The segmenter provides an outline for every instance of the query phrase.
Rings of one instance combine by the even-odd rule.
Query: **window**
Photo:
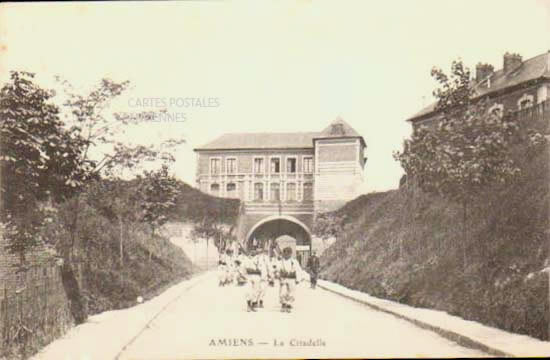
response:
[[[331,127],[330,134],[333,135],[345,135],[345,132],[344,127],[342,123],[338,123],[336,124],[332,124]]]
[[[521,109],[525,109],[528,108],[532,106],[532,101],[527,99],[520,102],[519,108]]]
[[[306,173],[312,173],[313,171],[313,158],[311,157],[307,157],[303,159],[303,172]]]
[[[255,183],[254,186],[254,200],[258,201],[262,201],[263,199],[263,183]]]
[[[303,200],[308,201],[314,200],[313,199],[313,188],[312,183],[304,183],[303,186]]]
[[[271,183],[271,200],[276,201],[280,201],[280,188],[279,183]]]
[[[254,161],[254,173],[263,173],[264,171],[264,159],[262,158],[255,158]]]
[[[296,173],[296,158],[287,158],[287,170],[286,168],[287,173]]]
[[[211,158],[210,161],[210,173],[213,174],[219,174],[220,172],[220,159],[218,158]]]
[[[524,94],[518,101],[518,106],[519,110],[522,110],[533,106],[534,101],[534,97],[532,95]]]
[[[236,195],[236,184],[234,183],[228,183],[226,186],[226,191],[227,197],[229,197],[234,198]]]
[[[489,113],[497,116],[502,117],[504,112],[504,108],[502,104],[493,104],[489,109]]]
[[[286,195],[287,201],[295,201],[296,199],[296,184],[294,183],[287,183],[286,191]]]
[[[219,194],[220,186],[218,185],[220,184],[215,183],[211,184],[210,189],[211,194],[215,196],[218,196]]]
[[[236,158],[227,158],[226,161],[226,172],[229,174],[235,174],[236,172]]]
[[[278,158],[271,158],[270,162],[271,166],[271,173],[280,173],[280,159]]]

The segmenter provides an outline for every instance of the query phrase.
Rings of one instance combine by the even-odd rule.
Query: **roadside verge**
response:
[[[145,330],[160,313],[194,286],[213,274],[208,272],[197,275],[174,285],[159,295],[141,304],[125,309],[108,311],[90,316],[86,322],[71,329],[64,336],[48,345],[30,359],[36,360],[83,359],[114,359]]]
[[[543,341],[524,335],[515,334],[491,327],[472,321],[465,320],[442,311],[423,308],[418,308],[388,300],[377,298],[361,292],[347,288],[338,284],[323,280],[318,280],[318,286],[331,292],[366,305],[379,311],[385,312],[410,322],[422,328],[436,332],[443,337],[456,342],[460,345],[480,350],[495,356],[512,357],[524,356],[529,357],[550,355],[550,342]]]

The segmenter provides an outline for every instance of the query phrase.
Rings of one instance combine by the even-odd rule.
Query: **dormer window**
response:
[[[533,95],[524,94],[518,101],[518,109],[521,110],[526,109],[532,107],[534,103],[534,99]]]
[[[330,130],[331,135],[345,135],[343,124],[339,123],[337,123],[331,125],[331,132]]]
[[[493,115],[497,116],[502,117],[504,113],[504,108],[503,104],[494,104],[489,108],[488,112]]]

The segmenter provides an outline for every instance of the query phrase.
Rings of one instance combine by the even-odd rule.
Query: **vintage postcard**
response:
[[[2,3],[0,11],[0,360],[116,360],[493,357],[550,356],[550,126],[550,0],[480,1],[197,0],[193,1],[100,1]]]

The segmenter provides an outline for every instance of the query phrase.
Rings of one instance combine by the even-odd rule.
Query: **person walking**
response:
[[[264,302],[263,302],[268,285],[269,269],[269,258],[267,254],[267,249],[263,248],[259,250],[258,254],[255,259],[256,267],[260,272],[260,276],[258,286],[256,303],[259,308],[264,308]]]
[[[239,250],[239,252],[238,256],[234,258],[234,267],[233,272],[234,270],[233,278],[234,276],[235,283],[237,286],[241,286],[245,285],[247,281],[247,277],[246,264],[248,260],[246,256],[242,251],[243,250]]]
[[[316,288],[317,281],[320,270],[320,262],[318,257],[317,256],[315,251],[313,251],[307,262],[307,268],[309,272],[310,276],[310,285],[312,289]]]
[[[255,312],[258,305],[258,300],[260,296],[261,292],[261,281],[262,275],[266,275],[260,260],[259,256],[259,252],[256,248],[250,251],[250,255],[247,259],[245,264],[247,276],[247,280],[248,286],[246,294],[247,307],[247,311],[251,311]]]
[[[218,264],[218,286],[225,286],[227,281],[227,270],[228,270],[227,266],[228,256],[226,252],[222,252],[219,257]]]
[[[278,278],[279,264],[279,260],[276,255],[274,251],[272,251],[269,258],[268,265],[268,285],[272,287],[276,286],[275,285],[275,282]]]
[[[286,246],[283,250],[283,256],[279,266],[279,272],[280,282],[279,295],[281,306],[281,312],[291,312],[295,298],[296,285],[303,279],[302,271],[303,272],[297,260],[292,257],[292,249]]]
[[[225,281],[225,285],[231,284],[233,282],[234,274],[234,267],[233,250],[230,248],[226,250],[226,254],[225,261],[226,262],[225,275],[224,279]]]

